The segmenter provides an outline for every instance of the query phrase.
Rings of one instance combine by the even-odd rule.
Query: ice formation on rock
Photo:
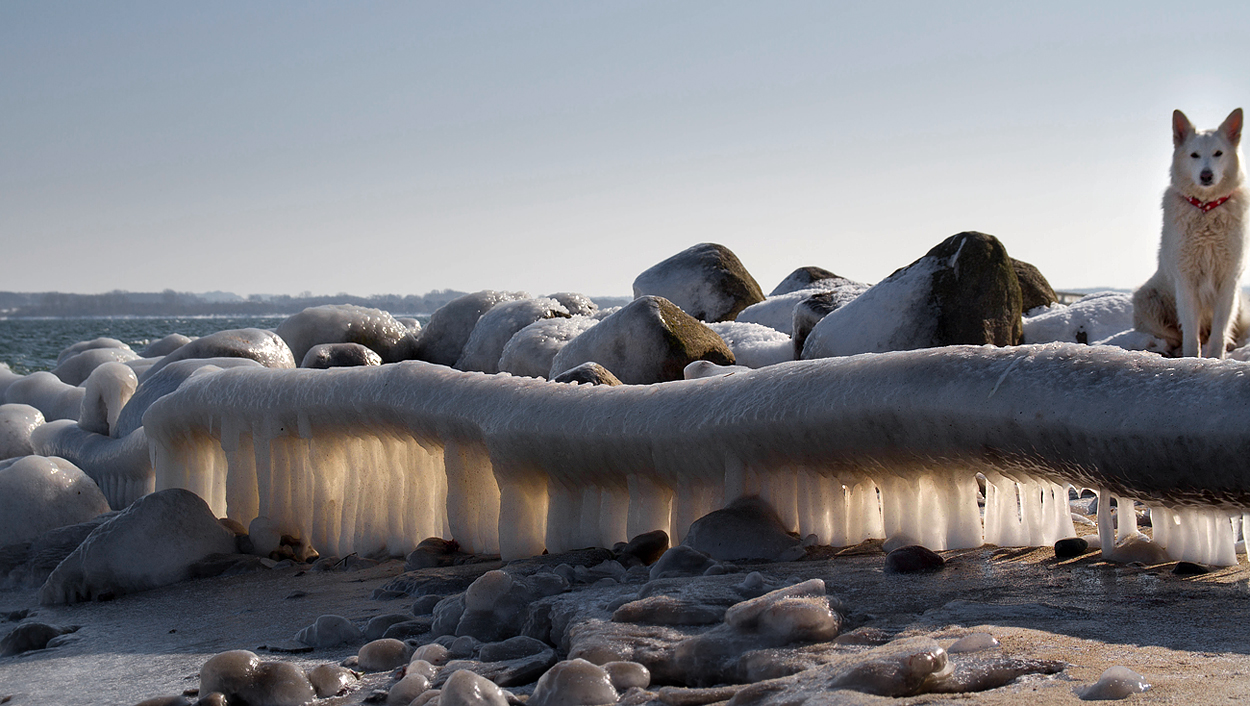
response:
[[[138,380],[133,370],[120,362],[106,362],[93,370],[84,383],[85,390],[78,422],[82,430],[109,436],[112,428],[116,426],[119,415],[138,387]]]
[[[81,351],[66,358],[51,371],[55,375],[63,382],[69,385],[81,385],[91,374],[94,370],[102,365],[113,362],[125,363],[136,359],[140,357],[128,348],[94,348]]]
[[[275,331],[287,344],[295,361],[302,361],[312,347],[319,344],[356,343],[373,350],[385,363],[411,358],[415,352],[416,338],[408,328],[385,311],[353,305],[327,305],[307,308],[283,321]]]
[[[45,423],[45,418],[39,410],[29,405],[21,404],[0,404],[0,460],[34,454],[31,438],[34,429]]]
[[[750,368],[759,368],[795,359],[793,344],[790,335],[764,325],[737,321],[710,323],[709,327],[723,339],[733,353],[736,364]]]
[[[568,310],[554,298],[540,298],[503,302],[496,305],[479,318],[463,348],[462,353],[453,367],[460,370],[495,373],[500,371],[501,354],[510,341],[519,331],[540,320],[571,317]]]
[[[604,546],[658,528],[681,540],[692,521],[738,497],[757,493],[774,507],[785,527],[828,544],[847,545],[872,536],[907,535],[930,549],[1050,543],[1074,533],[1066,496],[1068,482],[1143,501],[1184,518],[1165,538],[1195,561],[1216,564],[1233,542],[1230,514],[1250,506],[1245,401],[1250,395],[1250,378],[1238,361],[1170,360],[1103,347],[1056,344],[998,349],[966,346],[788,363],[750,372],[649,386],[558,385],[535,379],[467,373],[421,363],[324,371],[236,369],[195,377],[151,405],[144,419],[159,488],[185,487],[203,496],[216,513],[245,523],[262,514],[327,554],[407,553],[424,536],[454,537],[466,550],[518,557],[591,545]],[[977,472],[985,475],[987,494],[984,525],[977,506]],[[1202,531],[1188,520],[1215,517]]]
[[[0,546],[30,541],[50,530],[89,520],[110,509],[105,497],[86,474],[64,459],[38,456],[25,456],[0,462]]]
[[[569,318],[562,317],[541,319],[523,328],[508,340],[499,357],[498,370],[521,376],[546,378],[550,372],[554,358],[568,342],[597,324],[599,320],[590,316],[576,315]]]
[[[48,421],[63,419],[77,420],[86,389],[65,383],[50,372],[40,371],[16,379],[7,386],[4,399],[5,403],[26,404],[38,409]]]

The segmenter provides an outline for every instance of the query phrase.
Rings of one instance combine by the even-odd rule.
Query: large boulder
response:
[[[86,521],[110,509],[105,496],[96,485],[83,471],[64,459],[39,456],[26,456],[0,463],[0,546],[30,541],[49,530]]]
[[[290,348],[279,335],[271,331],[254,328],[245,328],[221,331],[192,341],[180,347],[140,374],[140,383],[146,381],[166,367],[181,360],[223,357],[251,359],[266,367],[280,369],[291,369],[296,367],[296,360]]]
[[[75,355],[88,350],[103,349],[116,349],[133,352],[129,345],[117,339],[108,337],[100,337],[90,340],[77,342],[61,350],[56,361],[58,366]]]
[[[284,340],[291,350],[294,360],[302,361],[312,347],[319,344],[354,343],[362,345],[377,353],[384,363],[396,362],[412,358],[417,339],[413,332],[385,311],[353,305],[327,305],[307,308],[283,321],[276,329],[276,333]]]
[[[549,318],[536,321],[517,332],[506,344],[499,358],[499,370],[513,375],[546,378],[556,355],[567,343],[600,322],[596,317],[576,315],[571,317]]]
[[[81,385],[95,369],[104,364],[113,362],[124,363],[140,357],[128,347],[122,348],[109,347],[105,348],[90,348],[70,355],[57,365],[51,372],[68,385]]]
[[[785,278],[767,295],[770,298],[805,289],[809,289],[823,282],[843,280],[846,279],[826,269],[814,266],[804,266],[793,271]]]
[[[733,252],[719,244],[701,243],[679,253],[651,267],[639,275],[632,284],[635,298],[652,295],[667,299],[698,320],[709,322],[732,320],[746,307],[764,300],[760,287]]]
[[[726,507],[703,516],[693,522],[681,544],[699,551],[718,561],[758,560],[779,561],[791,561],[804,555],[798,536],[791,534],[768,503],[757,496],[748,496],[735,500]]]
[[[373,350],[363,345],[356,343],[325,343],[312,346],[303,357],[300,364],[300,368],[317,369],[326,369],[336,367],[376,366],[384,363],[381,357]]]
[[[479,318],[454,367],[466,371],[477,371],[491,374],[500,372],[501,355],[508,343],[519,331],[540,320],[556,318],[570,318],[569,310],[553,298],[538,298],[503,302],[496,305]]]
[[[137,500],[124,511],[95,529],[53,572],[40,590],[39,599],[45,605],[83,601],[145,590],[189,579],[191,566],[211,554],[235,553],[235,536],[219,522],[205,502],[191,491],[174,488],[151,493]]]
[[[76,420],[81,412],[82,402],[86,392],[84,388],[65,383],[50,372],[38,371],[20,377],[7,385],[3,402],[14,404],[26,404],[39,410],[47,421],[66,419]]]
[[[1018,345],[1022,337],[1022,296],[1010,257],[996,237],[976,232],[966,232],[951,236],[908,267],[899,270],[852,301],[824,317],[813,329],[802,350],[805,359],[964,344]]]
[[[696,360],[706,360],[723,365],[735,364],[733,354],[723,340],[710,329],[663,297],[643,295],[565,345],[555,357],[549,376],[553,378],[574,367],[592,361],[603,365],[625,384],[648,384],[682,379],[685,366]]]
[[[1022,298],[1022,310],[1026,313],[1038,307],[1043,307],[1058,302],[1058,297],[1048,281],[1036,266],[1013,258],[1011,262],[1021,290]]]
[[[452,367],[458,360],[480,317],[499,303],[530,298],[526,292],[507,292],[491,290],[483,290],[456,298],[434,312],[417,342],[414,357],[420,360]]]

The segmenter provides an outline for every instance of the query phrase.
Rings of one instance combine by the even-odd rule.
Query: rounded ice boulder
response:
[[[110,509],[104,494],[86,474],[68,461],[56,457],[26,456],[17,459],[0,463],[0,546],[30,541],[50,530],[87,521]]]
[[[526,292],[506,292],[491,290],[483,290],[456,298],[434,312],[417,343],[414,358],[450,367],[457,362],[473,330],[481,316],[502,302],[530,299]]]
[[[69,603],[140,591],[189,579],[191,565],[211,554],[235,552],[235,536],[219,522],[205,502],[192,492],[177,488],[158,491],[138,499],[125,510],[97,528],[54,570],[40,590],[39,597],[41,604]]]
[[[500,371],[501,355],[510,341],[519,331],[540,320],[571,317],[569,311],[554,298],[539,298],[504,302],[496,305],[478,319],[454,367],[460,370],[477,371],[493,374]]]
[[[320,344],[355,343],[376,352],[383,362],[397,362],[412,357],[416,343],[416,337],[406,326],[382,310],[352,305],[327,305],[308,308],[284,320],[275,330],[290,348],[295,361],[303,361],[310,349]]]
[[[499,358],[499,370],[520,376],[547,378],[556,355],[567,343],[598,323],[598,319],[582,315],[576,315],[569,318],[549,318],[536,321],[517,332],[506,344]]]
[[[44,415],[35,407],[24,404],[0,404],[0,460],[30,455],[34,452],[31,442],[31,435],[35,428],[45,423]]]
[[[296,367],[296,361],[290,349],[282,338],[274,332],[255,328],[246,328],[221,331],[192,341],[180,347],[140,374],[141,383],[155,376],[160,370],[180,360],[218,357],[251,359],[268,368],[288,369]]]

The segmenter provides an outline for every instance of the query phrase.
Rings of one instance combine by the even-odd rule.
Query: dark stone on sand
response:
[[[736,499],[723,509],[714,511],[694,521],[682,543],[704,553],[717,561],[734,561],[752,559],[775,561],[789,561],[801,557],[800,540],[789,532],[772,507],[757,495]]]
[[[428,616],[423,616],[415,619],[411,618],[407,620],[390,625],[381,637],[386,638],[396,639],[401,641],[416,637],[430,632],[432,625],[432,617]]]
[[[1208,574],[1210,569],[1195,563],[1183,561],[1177,563],[1173,570],[1173,574],[1181,576],[1189,576]]]
[[[413,604],[411,610],[413,615],[418,617],[431,615],[435,605],[445,596],[437,595],[425,595],[419,597]]]
[[[412,620],[412,616],[407,614],[397,613],[375,616],[368,621],[364,629],[364,633],[366,641],[372,641],[384,637],[388,629],[393,625]]]
[[[1073,558],[1083,555],[1090,549],[1087,540],[1079,537],[1072,537],[1059,540],[1054,544],[1054,550],[1056,558],[1063,559]]]
[[[670,546],[670,540],[668,534],[663,530],[655,530],[635,536],[626,543],[618,543],[613,550],[619,555],[631,556],[638,559],[645,565],[650,565],[656,562]]]
[[[0,641],[0,657],[11,656],[30,651],[44,649],[53,638],[79,630],[77,626],[60,627],[36,622],[29,622],[18,626]]]
[[[919,545],[909,545],[894,550],[886,556],[884,570],[888,573],[916,573],[937,571],[943,568],[945,563],[942,557],[929,549]]]

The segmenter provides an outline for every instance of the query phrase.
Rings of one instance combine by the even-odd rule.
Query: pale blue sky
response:
[[[692,244],[710,240],[733,248],[767,291],[798,265],[818,265],[855,279],[877,281],[958,230],[976,229],[998,235],[1013,256],[1037,264],[1057,287],[1136,286],[1153,272],[1170,148],[1170,111],[1181,107],[1201,127],[1214,127],[1234,106],[1250,106],[1250,6],[1202,4],[1200,12],[1160,3],[705,2],[77,3],[0,1],[0,290],[101,292],[113,289],[290,293],[420,293],[436,288],[627,293],[637,272]]]

